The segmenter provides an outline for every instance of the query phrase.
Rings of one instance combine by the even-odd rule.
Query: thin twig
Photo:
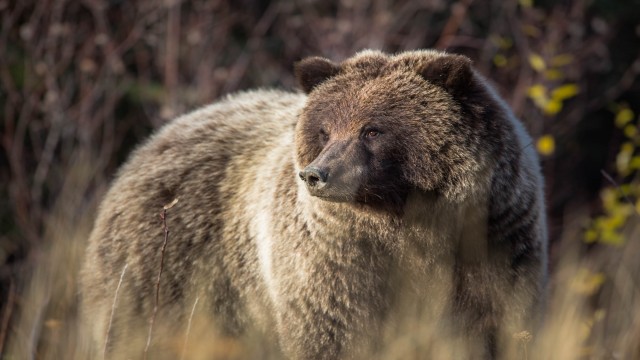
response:
[[[106,334],[103,351],[103,359],[106,358],[106,354],[108,346],[109,338],[111,330],[113,318],[115,313],[118,296],[123,280],[126,271],[128,266],[128,262],[123,268],[118,284],[116,288],[112,306],[111,312],[107,329]]]
[[[626,193],[620,186],[613,178],[612,176],[607,173],[604,169],[601,169],[601,173],[605,179],[609,181],[613,186],[620,190],[621,193],[624,198],[627,202],[633,206],[635,206],[634,202],[630,199]]]
[[[520,149],[520,152],[522,152],[534,144],[534,142],[532,141],[530,142],[525,146]]]
[[[11,278],[9,286],[9,291],[6,302],[5,310],[3,314],[2,321],[0,329],[0,354],[2,354],[7,332],[8,327],[10,320],[12,316],[13,308],[15,301],[15,283]]]
[[[148,336],[145,348],[144,353],[143,359],[146,360],[152,337],[153,329],[159,305],[160,280],[163,272],[165,252],[168,240],[169,232],[166,222],[167,214],[167,210],[172,207],[177,203],[178,199],[176,198],[169,204],[164,206],[160,216],[162,220],[162,224],[164,233],[164,240],[161,252],[160,265],[158,274],[156,282],[155,299],[152,315],[150,319],[149,324]]]
[[[613,86],[605,91],[601,96],[598,96],[587,104],[588,111],[593,111],[602,107],[607,103],[613,101],[619,97],[633,85],[640,72],[640,53],[639,53],[629,67],[625,71],[618,82]]]
[[[164,83],[166,91],[166,101],[169,112],[165,114],[167,119],[175,116],[177,103],[176,94],[179,81],[179,60],[178,62],[180,35],[180,13],[181,7],[180,0],[169,1],[168,10],[166,41],[166,52],[164,70]]]
[[[194,316],[195,309],[199,300],[199,297],[196,297],[195,301],[192,308],[190,316],[188,320],[188,324],[185,337],[182,354],[180,359],[183,360],[185,356],[189,337],[192,321],[193,316]]]
[[[271,3],[262,15],[262,16],[253,28],[251,35],[247,42],[247,45],[230,70],[226,82],[221,91],[224,93],[234,90],[236,90],[239,84],[247,70],[253,58],[250,54],[257,49],[260,42],[275,20],[281,7],[279,3]]]
[[[462,23],[465,19],[466,14],[472,0],[463,0],[455,3],[451,6],[451,14],[442,31],[441,34],[434,47],[438,49],[444,49],[448,48],[457,31],[458,31]]]

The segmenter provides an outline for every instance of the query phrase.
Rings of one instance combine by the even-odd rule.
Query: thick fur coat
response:
[[[199,300],[197,315],[209,320],[217,335],[241,338],[260,333],[275,355],[295,359],[323,359],[381,357],[403,336],[428,353],[437,347],[452,358],[502,358],[519,351],[511,336],[523,330],[533,331],[545,294],[547,246],[542,179],[532,141],[507,107],[465,57],[426,50],[389,55],[367,50],[339,64],[320,58],[307,58],[296,65],[296,75],[305,94],[262,90],[237,94],[172,121],[138,149],[120,171],[103,202],[90,240],[81,282],[84,319],[91,325],[97,347],[112,354],[136,348],[134,337],[147,339],[147,322],[152,316],[159,283],[157,319],[177,331],[184,331],[195,298]],[[169,203],[176,203],[166,211],[167,246],[162,252],[165,233],[158,215]],[[168,341],[156,330],[151,346],[159,348]],[[161,260],[164,271],[157,282]]]

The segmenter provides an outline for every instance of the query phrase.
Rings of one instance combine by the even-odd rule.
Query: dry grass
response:
[[[563,249],[562,253],[566,255],[556,259],[552,275],[549,301],[545,324],[539,331],[514,334],[519,340],[521,359],[634,359],[640,356],[638,341],[640,337],[640,264],[636,258],[640,245],[636,242],[630,242],[623,247],[603,249],[594,256],[579,256],[577,249]],[[62,217],[52,216],[49,231],[52,235],[51,246],[42,252],[27,287],[20,289],[23,301],[8,340],[5,358],[70,359],[99,358],[104,356],[104,347],[90,348],[88,334],[78,323],[76,278],[91,221],[91,212],[80,221],[70,223]],[[148,354],[149,358],[215,359],[243,359],[264,357],[269,347],[265,339],[254,333],[243,339],[227,338],[216,333],[209,318],[198,305],[200,297],[195,297],[185,312],[190,315],[179,332],[163,320],[164,312],[158,311],[153,336],[170,340],[160,346],[153,342]],[[460,345],[442,340],[441,332],[426,319],[421,319],[408,328],[404,334],[389,340],[378,358],[385,359],[435,358],[441,359],[458,358]],[[149,332],[148,324],[141,324],[136,333],[116,349],[117,358],[145,356]],[[634,219],[627,224],[625,232],[631,236],[640,232],[640,223]],[[128,306],[117,298],[119,289],[115,288],[113,311]],[[601,273],[605,278],[593,276]],[[120,275],[125,276],[126,266]]]
[[[617,270],[617,276],[606,280],[614,286],[615,297],[607,303],[600,299],[593,303],[594,299],[585,295],[575,284],[581,268],[577,263],[566,263],[553,276],[554,289],[548,307],[547,320],[543,329],[533,334],[519,334],[522,340],[522,358],[533,359],[561,359],[602,358],[633,359],[640,356],[637,339],[640,335],[640,305],[637,279],[633,280],[627,270]],[[82,241],[53,250],[51,259],[58,258],[36,272],[29,287],[25,292],[27,299],[17,325],[9,340],[6,358],[72,359],[95,358],[102,352],[88,346],[87,333],[82,331],[77,322],[75,288],[73,280],[75,262],[69,263],[70,254],[77,253]],[[250,358],[264,349],[260,339],[250,346],[235,339],[217,336],[206,314],[197,314],[197,299],[193,304],[188,324],[184,332],[166,335],[160,312],[154,336],[171,339],[159,351],[157,347],[149,353],[150,357],[194,359],[227,358]],[[424,321],[411,332],[394,339],[383,351],[380,357],[385,359],[432,358],[445,359],[454,357],[456,345],[441,341],[438,330]],[[148,335],[146,328],[141,327],[137,339],[128,339],[126,347],[115,353],[139,357],[147,352],[145,342]],[[68,281],[54,281],[60,277],[66,277]],[[623,268],[632,264],[621,264]],[[531,343],[526,339],[532,335]]]

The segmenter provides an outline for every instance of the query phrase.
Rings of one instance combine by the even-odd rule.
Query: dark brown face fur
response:
[[[338,65],[322,58],[308,58],[297,65],[296,74],[304,90],[309,93],[308,101],[298,123],[296,133],[297,159],[301,179],[306,182],[311,194],[330,201],[355,202],[377,205],[402,205],[408,192],[413,188],[425,191],[452,192],[451,187],[464,186],[465,171],[474,171],[482,151],[480,137],[484,126],[478,123],[474,108],[460,102],[473,87],[473,75],[468,59],[461,56],[429,52],[393,57],[375,52],[367,52]]]

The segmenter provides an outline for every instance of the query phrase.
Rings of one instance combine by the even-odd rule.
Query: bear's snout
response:
[[[313,194],[313,190],[318,190],[323,188],[327,184],[328,172],[325,170],[312,166],[307,166],[304,170],[300,171],[299,176],[307,185],[307,186]]]
[[[352,139],[329,141],[319,155],[310,163],[299,172],[299,177],[305,184],[309,194],[327,201],[336,202],[348,202],[356,200],[357,194],[366,175],[365,164],[366,157],[361,152],[357,142]]]

